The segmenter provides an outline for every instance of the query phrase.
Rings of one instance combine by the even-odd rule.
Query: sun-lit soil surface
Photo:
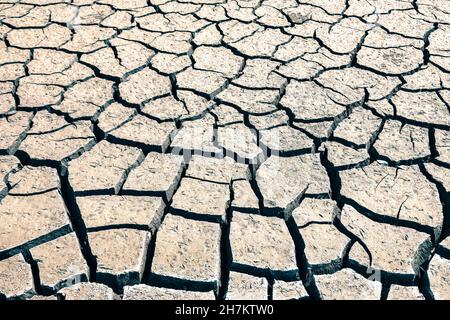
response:
[[[387,1],[383,0],[85,0],[81,1],[31,0],[0,0],[0,299],[450,299],[450,2],[446,0]]]

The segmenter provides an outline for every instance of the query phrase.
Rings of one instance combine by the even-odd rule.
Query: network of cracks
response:
[[[447,0],[386,1],[382,0],[48,0],[0,0],[0,299],[450,299],[450,6]]]

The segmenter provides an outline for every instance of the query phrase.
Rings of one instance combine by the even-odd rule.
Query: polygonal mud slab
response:
[[[69,180],[74,191],[102,190],[109,191],[117,194],[126,177],[126,174],[137,161],[143,159],[143,154],[139,149],[110,143],[103,141],[96,145],[90,150],[69,163]]]
[[[349,206],[345,206],[342,212],[341,219],[343,225],[360,239],[367,247],[371,255],[371,260],[367,251],[357,242],[352,248],[349,257],[357,261],[361,264],[367,267],[372,267],[390,272],[405,273],[414,273],[416,268],[414,264],[419,246],[426,241],[429,237],[426,233],[420,232],[413,229],[376,222],[370,219]]]
[[[169,214],[165,219],[158,231],[156,242],[156,247],[151,270],[155,275],[195,281],[208,282],[214,282],[219,279],[220,235],[220,228],[219,224],[192,220]]]
[[[54,288],[71,282],[76,279],[86,279],[88,270],[86,263],[81,253],[79,242],[75,235],[73,233],[38,246],[30,250],[33,257],[38,264],[40,281],[42,286]]]
[[[226,296],[227,300],[267,300],[268,296],[268,281],[264,278],[260,278],[249,275],[243,274],[244,273],[231,272],[229,277],[228,290]]]
[[[273,300],[291,300],[296,299],[307,298],[308,295],[302,282],[300,281],[288,282],[277,280],[273,285]]]
[[[449,15],[437,1],[375,1],[369,6],[362,1],[236,1],[232,0],[120,1],[101,2],[9,1],[0,5],[0,228],[0,264],[21,281],[7,285],[0,278],[0,299],[63,299],[55,292],[66,286],[67,298],[111,299],[111,289],[130,298],[205,299],[226,298],[228,294],[265,299],[301,299],[318,298],[317,286],[324,298],[441,299],[447,294],[448,220],[450,101]],[[375,287],[348,269],[339,272],[343,266],[377,281]],[[109,288],[93,283],[75,284],[89,280],[107,284]],[[17,270],[3,265],[18,262]]]
[[[175,210],[180,210],[200,215],[207,215],[214,216],[219,218],[224,216],[230,200],[229,189],[227,185],[195,179],[185,178],[182,181],[180,186],[174,196],[171,207]]]
[[[275,272],[293,271],[297,269],[294,244],[284,220],[273,217],[264,217],[259,215],[234,212],[231,224],[230,237],[231,248],[234,264],[244,265],[261,269],[269,269]]]
[[[161,154],[151,152],[139,166],[130,172],[123,187],[123,193],[151,193],[164,195],[168,198],[171,198],[176,187],[180,180],[184,165],[182,157],[168,154]]]
[[[78,197],[77,202],[82,216],[87,228],[99,228],[107,226],[146,226],[151,230],[155,230],[159,225],[164,209],[164,204],[161,198],[144,196],[140,197],[134,196],[88,196],[86,197]]]
[[[450,299],[449,290],[449,282],[445,279],[449,279],[450,265],[450,261],[437,255],[435,255],[432,260],[429,266],[428,275],[430,279],[430,286],[434,294],[434,297],[439,300],[446,300]]]
[[[276,207],[285,208],[291,203],[296,201],[301,195],[306,193],[315,194],[327,194],[329,191],[329,179],[325,168],[321,166],[319,155],[310,154],[297,157],[272,157],[262,164],[257,173],[257,181],[260,189],[265,201],[265,205],[269,207]]]
[[[367,280],[357,273],[350,269],[344,269],[332,275],[319,275],[315,277],[316,283],[321,293],[323,299],[328,300],[379,300],[381,296],[381,283],[374,281]]]
[[[415,222],[424,225],[435,227],[441,225],[443,217],[441,205],[438,192],[436,188],[421,172],[417,166],[402,166],[398,168],[391,167],[375,162],[369,166],[362,168],[357,168],[342,172],[340,175],[342,186],[341,194],[350,199],[354,200],[360,205],[374,213],[398,219]]]
[[[16,296],[24,293],[33,289],[34,285],[31,271],[31,267],[24,259],[21,255],[17,255],[4,260],[0,261],[0,293],[8,297]]]
[[[129,286],[125,287],[124,291],[123,300],[215,300],[214,292],[200,292],[181,290],[176,290],[172,289],[155,287],[144,285],[137,285],[135,286]]]
[[[105,285],[101,284],[93,283],[80,283],[67,288],[65,288],[59,291],[58,294],[60,296],[65,300],[117,300],[118,298],[116,294],[114,294],[113,290]]]
[[[102,274],[111,275],[120,279],[124,277],[128,281],[133,282],[137,282],[142,276],[144,269],[146,254],[150,238],[150,232],[123,228],[92,232],[89,233],[89,240],[93,253],[96,257],[98,265],[97,272]]]
[[[0,203],[0,213],[3,222],[0,227],[0,250],[10,249],[36,239],[40,237],[44,237],[48,234],[68,226],[69,221],[65,206],[57,190],[31,196],[6,196]]]

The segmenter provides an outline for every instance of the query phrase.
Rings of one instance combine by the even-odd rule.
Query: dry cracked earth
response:
[[[96,0],[0,0],[0,299],[444,299],[450,299],[450,1],[444,0]]]

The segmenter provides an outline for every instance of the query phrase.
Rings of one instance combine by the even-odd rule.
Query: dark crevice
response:
[[[97,269],[97,260],[92,251],[89,243],[87,229],[82,217],[81,212],[77,204],[76,198],[74,194],[74,191],[69,181],[69,173],[67,168],[61,167],[57,169],[60,180],[60,193],[65,203],[69,218],[72,226],[77,236],[80,246],[81,252],[87,264],[89,277],[90,281],[95,281]]]

